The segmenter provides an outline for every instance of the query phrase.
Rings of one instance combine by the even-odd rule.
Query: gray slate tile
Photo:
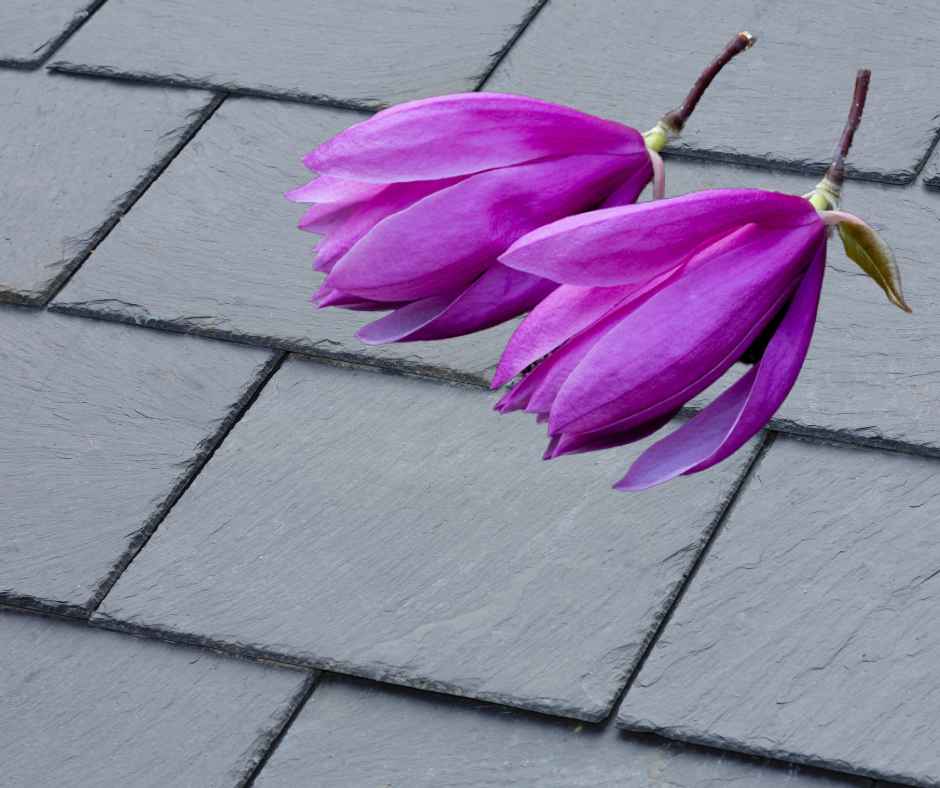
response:
[[[0,174],[4,185],[0,193],[0,301],[44,303],[113,223],[123,207],[130,203],[182,141],[189,126],[197,121],[212,97],[205,92],[119,84],[40,72],[0,71]]]
[[[845,447],[839,448],[779,439],[759,463],[627,697],[619,719],[623,725],[689,740],[925,786],[940,786],[940,734],[935,723],[940,715],[940,629],[936,626],[940,553],[940,466],[937,461]]]
[[[0,65],[27,68],[38,66],[74,31],[103,0],[5,0],[0,6]]]
[[[304,694],[308,678],[303,672],[223,658],[206,652],[95,630],[83,625],[0,610],[0,719],[3,786],[38,788],[121,786],[164,788],[233,786],[251,772]]]
[[[838,433],[841,439],[893,445],[903,443],[931,453],[940,453],[940,417],[935,406],[940,396],[940,370],[931,360],[940,350],[940,270],[936,263],[936,249],[940,239],[940,196],[917,185],[907,188],[851,181],[844,190],[843,207],[876,226],[895,251],[904,281],[904,288],[915,314],[909,315],[890,305],[881,290],[845,255],[837,235],[829,241],[828,267],[816,328],[809,354],[797,383],[777,415],[776,424],[783,429],[804,432]],[[667,190],[673,195],[698,189],[735,187],[766,188],[797,194],[807,193],[815,183],[815,178],[729,165],[708,164],[672,157],[667,165]]]
[[[330,677],[321,682],[258,777],[256,788],[294,788],[305,784],[328,788],[372,788],[385,785],[415,788],[444,788],[448,786],[538,786],[542,788],[654,788],[723,788],[730,786],[761,788],[842,788],[865,785],[869,782],[686,746],[650,737],[624,735],[609,725],[607,729],[431,695]]]
[[[591,720],[605,716],[734,488],[749,456],[746,450],[715,472],[631,497],[609,489],[637,449],[540,462],[544,430],[529,419],[493,415],[491,398],[476,390],[368,371],[343,369],[294,358],[281,368],[99,608],[102,619],[124,627],[147,627],[347,673]]]
[[[159,4],[122,0],[110,0],[65,48],[53,64],[55,68],[104,75],[111,75],[370,108],[428,96],[475,89],[537,5],[536,0],[502,0],[497,3],[455,0],[444,3],[415,3],[404,0],[360,0],[338,3],[327,0],[281,0],[276,7],[251,0],[161,0]]]
[[[308,300],[324,276],[310,269],[316,236],[295,229],[304,207],[287,203],[282,194],[312,177],[299,161],[308,150],[364,117],[356,113],[248,98],[228,99],[115,230],[54,302],[70,311],[263,344],[349,360],[356,359],[480,383],[490,375],[511,332],[511,326],[498,327],[477,335],[441,342],[412,343],[369,348],[354,337],[356,330],[379,314],[315,309]]]
[[[926,165],[924,172],[924,182],[928,187],[935,188],[940,188],[940,155],[935,151],[931,156]]]
[[[167,505],[193,475],[272,362],[271,352],[7,306],[0,308],[0,477],[3,488],[0,504],[0,599],[71,609],[93,606],[99,591],[157,523]]]
[[[901,182],[911,181],[940,127],[940,63],[935,56],[940,42],[940,8],[931,0],[911,0],[901,3],[818,3],[808,0],[773,4],[759,0],[714,0],[699,12],[677,13],[674,7],[633,0],[571,0],[550,3],[536,18],[488,82],[486,89],[524,93],[569,104],[649,129],[664,112],[679,104],[702,68],[737,30],[748,30],[758,35],[758,44],[719,75],[689,123],[679,147],[683,151],[712,157],[783,163],[791,167],[824,169],[844,123],[856,70],[867,66],[874,72],[864,123],[852,150],[851,169],[862,177]]]

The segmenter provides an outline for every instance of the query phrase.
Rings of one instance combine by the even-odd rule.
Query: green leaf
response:
[[[871,227],[861,221],[857,222],[842,221],[838,225],[838,230],[848,257],[858,264],[884,291],[890,301],[908,314],[912,311],[902,295],[900,273],[891,249]]]

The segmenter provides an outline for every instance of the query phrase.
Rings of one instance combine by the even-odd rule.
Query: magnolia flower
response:
[[[652,179],[656,196],[663,192],[663,166],[658,151],[679,131],[713,77],[734,55],[750,46],[752,37],[740,33],[702,74],[685,103],[645,135],[627,126],[563,106],[522,96],[488,93],[459,94],[415,101],[388,109],[342,132],[310,153],[304,161],[319,177],[286,195],[290,200],[314,204],[301,219],[300,228],[325,236],[316,249],[315,269],[329,274],[314,299],[319,305],[364,310],[395,310],[360,330],[358,336],[366,343],[439,339],[482,330],[528,311],[558,286],[546,277],[506,267],[497,259],[515,240],[544,224],[594,208],[632,204]]]
[[[893,302],[906,309],[894,260],[875,232],[858,218],[837,209],[843,153],[814,192],[805,198],[762,190],[713,190],[640,205],[610,208],[563,219],[520,238],[499,260],[514,270],[543,276],[562,284],[534,309],[513,335],[500,361],[492,386],[499,386],[536,364],[496,405],[501,412],[524,409],[547,423],[550,440],[545,459],[625,444],[651,434],[667,424],[685,404],[715,382],[737,362],[751,355],[757,362],[725,392],[677,430],[645,451],[615,487],[635,491],[713,466],[745,444],[767,423],[794,385],[810,344],[824,272],[829,228],[838,224],[848,252],[884,289]],[[865,90],[853,105],[857,127]]]

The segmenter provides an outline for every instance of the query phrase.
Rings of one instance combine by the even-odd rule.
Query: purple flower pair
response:
[[[496,406],[499,411],[526,410],[548,425],[548,458],[633,443],[665,426],[683,406],[744,359],[757,362],[715,401],[640,456],[616,487],[636,491],[713,466],[748,442],[778,410],[796,380],[812,337],[831,227],[837,224],[848,253],[905,309],[894,259],[874,231],[855,217],[837,210],[845,156],[862,113],[868,76],[861,73],[840,152],[823,181],[806,198],[759,190],[715,190],[633,205],[648,183],[654,181],[654,198],[662,197],[663,170],[658,151],[680,128],[718,69],[751,41],[738,36],[702,76],[685,103],[645,135],[620,124],[531,98],[483,93],[441,97],[397,106],[353,127],[313,151],[304,162],[321,176],[288,196],[313,204],[299,226],[325,236],[317,248],[316,268],[329,274],[315,298],[321,306],[394,311],[361,329],[359,336],[368,343],[441,339],[479,331],[529,311],[503,353],[493,383],[495,388],[523,376]]]

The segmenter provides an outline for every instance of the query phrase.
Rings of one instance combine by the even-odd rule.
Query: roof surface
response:
[[[0,786],[631,786],[801,788],[940,784],[940,367],[933,358],[940,348],[940,154],[931,156],[940,126],[940,11],[933,2],[831,4],[714,0],[694,14],[631,0],[451,0],[447,2],[288,0],[5,0],[0,6],[0,561]],[[293,230],[295,212],[280,195],[305,180],[302,154],[387,103],[479,88],[536,95],[646,128],[680,99],[703,63],[740,28],[759,33],[760,44],[718,77],[667,164],[669,194],[716,186],[764,187],[800,194],[812,188],[839,132],[856,67],[873,68],[873,91],[852,157],[845,207],[874,222],[897,253],[915,315],[902,315],[832,243],[820,317],[802,377],[768,431],[722,466],[639,495],[609,490],[641,446],[541,463],[541,428],[522,418],[496,418],[486,385],[512,324],[454,341],[367,348],[356,341],[357,313],[311,309],[310,237]]]

